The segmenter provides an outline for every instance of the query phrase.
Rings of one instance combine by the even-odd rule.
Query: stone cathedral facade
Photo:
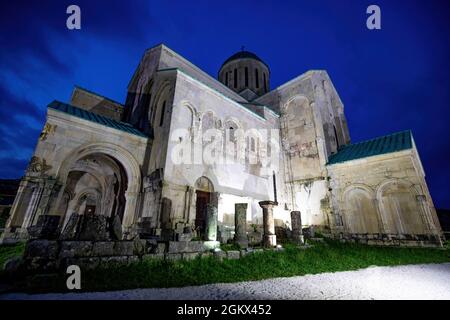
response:
[[[30,229],[46,220],[51,221],[58,234],[75,238],[82,228],[79,217],[95,216],[103,219],[84,220],[84,224],[105,221],[117,238],[150,237],[175,241],[195,238],[226,242],[233,237],[235,230],[235,207],[245,211],[248,241],[257,242],[264,221],[260,201],[272,203],[273,221],[277,235],[291,230],[291,211],[300,212],[303,227],[313,226],[330,237],[380,244],[403,243],[441,245],[442,233],[425,179],[425,174],[411,132],[406,131],[352,144],[342,103],[327,72],[322,70],[311,70],[274,89],[270,88],[270,67],[252,52],[240,51],[224,61],[215,79],[164,45],[158,45],[146,51],[129,83],[126,102],[121,104],[76,86],[69,103],[54,101],[48,105],[46,122],[17,194],[2,240],[6,242],[30,238]],[[202,151],[212,146],[219,147],[210,153],[233,161],[204,162]],[[207,230],[207,207],[216,208],[216,230]],[[219,148],[229,144],[241,148]],[[212,138],[204,139],[213,128]]]

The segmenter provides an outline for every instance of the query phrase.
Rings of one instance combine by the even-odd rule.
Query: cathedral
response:
[[[122,104],[80,87],[75,87],[69,102],[52,101],[48,106],[46,121],[29,164],[23,177],[1,240],[5,243],[29,239],[35,227],[47,221],[57,231],[57,237],[80,239],[87,224],[104,221],[117,239],[152,238],[170,241],[211,240],[226,243],[234,238],[238,230],[236,215],[238,210],[243,214],[245,228],[238,233],[251,243],[256,243],[269,233],[268,243],[273,244],[293,229],[292,213],[298,213],[300,228],[313,229],[324,235],[344,241],[383,245],[396,244],[442,246],[442,232],[425,178],[425,173],[411,131],[398,132],[356,143],[351,142],[343,104],[327,72],[323,70],[311,70],[275,88],[270,87],[271,70],[265,62],[253,53],[243,50],[234,54],[223,63],[215,79],[166,46],[161,44],[146,50],[128,85],[126,102]],[[97,231],[88,236],[84,231],[84,237],[100,236]],[[100,218],[82,220],[84,216]]]

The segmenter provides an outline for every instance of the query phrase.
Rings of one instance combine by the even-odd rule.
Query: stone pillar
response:
[[[125,193],[125,197],[126,199],[124,213],[122,223],[122,228],[124,236],[127,237],[130,235],[131,228],[133,225],[135,216],[136,208],[138,197],[138,193],[136,192],[126,191]]]
[[[291,211],[291,217],[292,237],[293,241],[298,244],[304,244],[304,237],[302,231],[301,211]]]
[[[206,209],[206,221],[205,236],[205,240],[208,241],[217,241],[217,231],[218,213],[217,206],[211,203],[208,203]]]
[[[32,225],[34,218],[37,214],[40,199],[44,190],[44,189],[40,184],[39,186],[33,189],[33,192],[31,197],[27,208],[22,226],[25,229]]]
[[[422,219],[426,225],[429,233],[433,235],[434,239],[439,245],[441,247],[443,246],[442,237],[441,239],[441,234],[438,229],[434,223],[432,215],[427,199],[425,195],[417,195],[415,200],[419,203],[418,204],[421,209],[420,211]]]
[[[258,203],[263,208],[263,225],[264,229],[263,242],[264,247],[273,247],[277,245],[276,241],[275,228],[273,214],[273,208],[278,204],[273,201],[262,201]]]
[[[174,237],[175,237],[172,223],[171,219],[172,205],[172,200],[168,198],[164,197],[163,197],[161,201],[160,220],[160,234],[161,240],[166,241],[175,241]]]
[[[246,218],[247,212],[247,203],[236,203],[235,206],[235,231],[234,240],[236,244],[243,248],[247,248],[248,246],[247,229],[247,222]]]

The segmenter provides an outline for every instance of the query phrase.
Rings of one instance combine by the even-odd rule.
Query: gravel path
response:
[[[390,267],[372,267],[360,270],[283,278],[277,278],[260,281],[245,282],[225,284],[215,284],[192,287],[156,289],[141,289],[105,292],[54,294],[45,294],[31,295],[20,293],[13,293],[0,296],[0,300],[5,299],[110,299],[165,299],[196,300],[229,299],[243,300],[252,299],[450,299],[450,263],[440,264],[414,265]]]

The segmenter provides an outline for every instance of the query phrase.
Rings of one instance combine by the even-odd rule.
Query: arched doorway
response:
[[[196,212],[195,227],[199,236],[203,236],[205,232],[206,226],[206,214],[207,204],[212,202],[212,194],[214,191],[213,185],[209,179],[205,177],[201,177],[195,182],[196,194]]]
[[[69,194],[70,198],[62,198],[58,208],[66,208],[64,215],[64,223],[63,228],[67,225],[72,216],[94,215],[103,216],[103,221],[108,222],[107,229],[117,216],[121,223],[123,220],[126,201],[125,195],[128,185],[128,181],[126,172],[121,163],[112,157],[102,153],[93,153],[82,157],[73,163],[69,168],[65,186],[64,193]]]
[[[122,200],[118,205],[124,204],[122,223],[122,229],[124,233],[124,238],[127,238],[130,233],[135,220],[137,203],[138,196],[141,188],[141,171],[138,163],[132,154],[122,147],[108,143],[98,142],[100,143],[92,143],[80,146],[72,151],[70,155],[62,162],[57,172],[58,179],[65,187],[68,184],[69,172],[73,170],[74,163],[81,159],[94,155],[103,155],[110,158],[117,163],[125,173],[127,184],[123,184],[125,193],[121,192],[119,194]],[[110,181],[108,185],[114,185]],[[118,188],[116,183],[115,188]],[[71,199],[75,198],[72,195]]]

